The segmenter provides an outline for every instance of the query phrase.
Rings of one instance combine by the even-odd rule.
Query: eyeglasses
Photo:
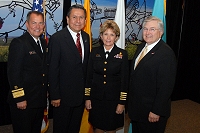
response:
[[[156,32],[154,31],[158,30],[160,29],[153,28],[147,29],[149,28],[143,28],[143,31],[148,32],[146,31],[152,32]]]

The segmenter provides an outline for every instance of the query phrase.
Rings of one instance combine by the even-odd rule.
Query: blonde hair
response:
[[[118,38],[120,35],[120,30],[117,24],[117,23],[112,20],[107,20],[101,25],[100,30],[99,32],[101,36],[107,29],[109,29],[113,30],[113,31],[116,35]]]

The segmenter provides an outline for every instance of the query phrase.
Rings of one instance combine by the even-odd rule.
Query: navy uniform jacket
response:
[[[139,45],[134,56],[131,69],[130,80],[128,107],[128,113],[131,120],[138,121],[148,121],[148,117],[150,112],[152,112],[163,117],[168,118],[170,115],[171,104],[170,97],[172,93],[175,81],[176,71],[176,60],[175,55],[173,51],[164,41],[160,40],[142,59],[134,70],[134,66],[135,60],[142,49],[145,45],[145,43],[143,43]]]
[[[81,105],[83,103],[84,99],[84,92],[87,67],[90,50],[90,41],[89,36],[86,32],[82,31],[81,32],[82,37],[84,46],[84,58],[83,62],[73,39],[67,27],[60,31],[56,32],[50,39],[48,46],[49,46],[49,91],[51,100],[54,100],[61,99],[61,103],[72,107]]]
[[[8,96],[8,101],[11,105],[15,105],[16,107],[16,103],[19,102],[26,100],[27,102],[27,108],[47,107],[47,103],[46,105],[47,98],[47,75],[46,77],[47,72],[46,51],[46,42],[44,39],[40,38],[42,47],[43,49],[43,54],[39,54],[39,50],[35,41],[32,37],[27,31],[26,33],[25,33],[21,36],[17,38],[14,38],[11,43],[9,48],[8,63],[8,79],[10,86],[10,90]]]
[[[88,67],[87,84],[85,90],[85,98],[86,100],[92,98],[90,97],[101,100],[106,97],[106,100],[119,100],[119,104],[125,104],[127,95],[128,85],[128,69],[129,71],[128,63],[128,59],[127,52],[124,50],[114,45],[114,46],[110,53],[109,54],[107,59],[106,59],[103,45],[92,49],[91,55],[90,55]]]

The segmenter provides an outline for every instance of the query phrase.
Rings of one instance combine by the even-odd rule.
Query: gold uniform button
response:
[[[107,64],[106,60],[104,63],[105,64]]]
[[[46,74],[41,75],[44,77],[45,75]]]
[[[104,81],[104,84],[106,84],[106,81]]]
[[[103,76],[106,77],[106,75]]]
[[[106,71],[106,68],[104,68],[104,71]]]
[[[44,87],[44,82],[43,85]]]

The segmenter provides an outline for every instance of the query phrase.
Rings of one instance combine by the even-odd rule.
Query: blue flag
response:
[[[33,0],[33,4],[32,9],[34,11],[43,12],[43,0]]]
[[[130,123],[128,131],[128,133],[132,133],[132,123]]]
[[[164,33],[162,37],[163,41],[167,42],[166,41],[166,22],[165,18],[166,8],[166,0],[155,0],[153,9],[152,16],[155,16],[162,20],[164,25]]]

